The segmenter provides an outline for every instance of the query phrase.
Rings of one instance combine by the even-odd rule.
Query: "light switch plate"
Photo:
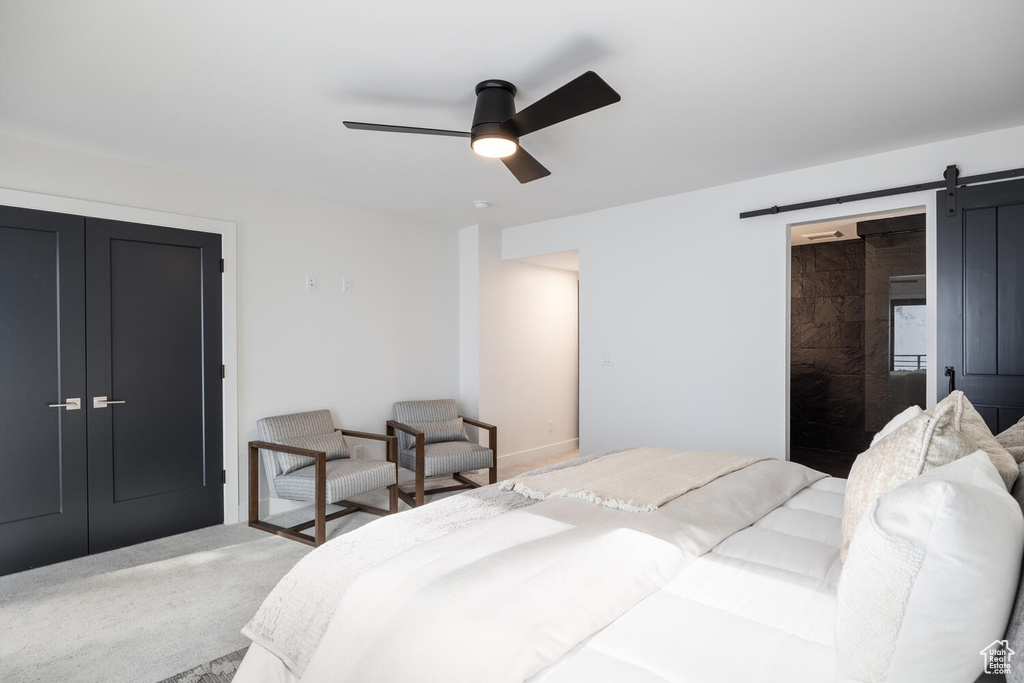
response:
[[[317,286],[316,274],[307,274],[305,277],[305,287],[307,291],[312,291],[316,290]]]

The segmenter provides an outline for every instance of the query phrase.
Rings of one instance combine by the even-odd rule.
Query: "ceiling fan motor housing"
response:
[[[511,83],[501,80],[486,80],[476,86],[477,99],[471,131],[471,144],[479,138],[498,137],[512,140],[518,144],[518,137],[517,132],[501,125],[516,113],[514,99],[516,92],[516,87]]]

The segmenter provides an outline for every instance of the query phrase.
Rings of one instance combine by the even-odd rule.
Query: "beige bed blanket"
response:
[[[507,480],[498,485],[500,489],[512,491],[536,500],[544,500],[553,497],[577,498],[626,512],[652,512],[666,503],[694,489],[701,487],[718,478],[767,458],[705,450],[680,451],[659,447],[645,447],[613,454],[569,470],[557,471]]]

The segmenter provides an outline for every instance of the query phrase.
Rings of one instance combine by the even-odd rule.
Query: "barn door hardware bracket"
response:
[[[949,165],[944,172],[943,176],[945,180],[946,202],[946,216],[955,216],[956,212],[956,188],[959,175],[959,171],[956,165]]]

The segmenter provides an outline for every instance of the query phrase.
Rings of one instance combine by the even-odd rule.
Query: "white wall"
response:
[[[462,284],[464,339],[460,402],[465,411],[475,399],[481,419],[499,425],[499,455],[506,462],[527,461],[576,449],[577,445],[578,391],[577,350],[577,275],[573,272],[501,260],[500,231],[474,226],[460,230],[460,258],[465,275]],[[548,431],[548,421],[553,421],[553,431]]]
[[[789,225],[923,205],[926,209],[928,271],[935,272],[935,192],[931,191],[850,204],[740,220],[740,211],[940,179],[946,164],[957,163],[963,176],[1022,166],[1024,127],[921,146],[504,230],[501,249],[504,260],[579,248],[581,264],[580,446],[583,453],[633,445],[656,444],[686,448],[715,448],[785,458],[788,444]],[[936,278],[929,276],[929,354],[935,359],[934,307]],[[929,371],[928,398],[934,402],[936,381],[933,361]],[[613,352],[613,366],[600,366],[601,352]]]
[[[464,414],[484,419],[479,414],[480,398],[480,264],[479,226],[470,226],[459,231],[459,326],[460,333],[459,374],[459,407]]]
[[[238,375],[238,453],[225,456],[237,459],[239,503],[243,511],[246,503],[244,444],[255,436],[255,421],[263,416],[324,407],[332,409],[337,426],[381,432],[395,400],[457,395],[458,387],[459,312],[457,234],[453,231],[345,206],[13,139],[0,136],[0,187],[232,221],[237,224],[238,368],[227,368]],[[317,292],[304,291],[304,274],[315,273],[320,283]],[[351,278],[352,293],[341,293],[341,276]],[[366,455],[384,455],[371,443]]]

